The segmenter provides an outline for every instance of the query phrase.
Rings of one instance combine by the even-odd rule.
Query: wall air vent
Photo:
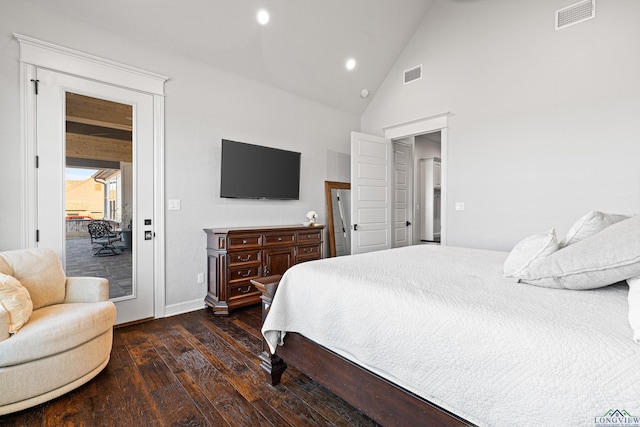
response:
[[[410,68],[410,69],[404,71],[404,84],[407,84],[414,81],[418,80],[422,78],[422,65],[418,65],[418,66]]]
[[[576,24],[591,19],[595,17],[595,0],[584,0],[557,11],[556,12],[555,27],[556,31]]]

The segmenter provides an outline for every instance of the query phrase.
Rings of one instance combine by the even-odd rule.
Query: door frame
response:
[[[165,317],[165,268],[164,165],[164,85],[168,77],[26,36],[14,33],[14,37],[19,43],[21,125],[23,146],[22,159],[24,170],[22,178],[22,224],[22,247],[27,248],[36,247],[37,210],[36,159],[36,101],[34,91],[34,82],[37,68],[46,68],[50,70],[104,83],[111,84],[135,91],[146,93],[153,97],[154,195],[154,216],[156,237],[154,239],[154,318]]]
[[[413,120],[389,126],[383,128],[385,138],[393,140],[397,140],[440,131],[441,133],[441,236],[441,246],[447,246],[447,199],[448,147],[448,119],[450,114],[448,111],[442,113]]]

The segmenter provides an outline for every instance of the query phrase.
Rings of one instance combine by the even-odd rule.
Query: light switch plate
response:
[[[465,207],[464,202],[456,202],[455,205],[455,210],[458,211],[464,211],[465,209]]]
[[[181,210],[181,200],[179,199],[172,199],[168,200],[168,210],[173,211],[177,211]]]

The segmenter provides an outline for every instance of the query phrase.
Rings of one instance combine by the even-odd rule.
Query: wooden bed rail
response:
[[[270,354],[267,344],[263,337],[263,351],[260,355],[261,365],[266,374],[267,381],[272,385],[278,385],[288,364],[299,370],[349,403],[383,426],[465,426],[471,424],[461,418],[367,370],[297,333],[287,333],[283,346],[277,348],[277,354]],[[263,311],[262,316],[263,323],[267,315],[281,276],[271,276],[250,281],[262,292]]]

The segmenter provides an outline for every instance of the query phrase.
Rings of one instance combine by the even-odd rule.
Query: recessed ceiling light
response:
[[[347,70],[352,70],[355,68],[356,64],[356,60],[352,58],[351,58],[346,61],[346,66]]]
[[[270,18],[269,12],[264,9],[260,9],[262,10],[259,10],[256,17],[259,24],[261,25],[265,25],[269,22]]]

